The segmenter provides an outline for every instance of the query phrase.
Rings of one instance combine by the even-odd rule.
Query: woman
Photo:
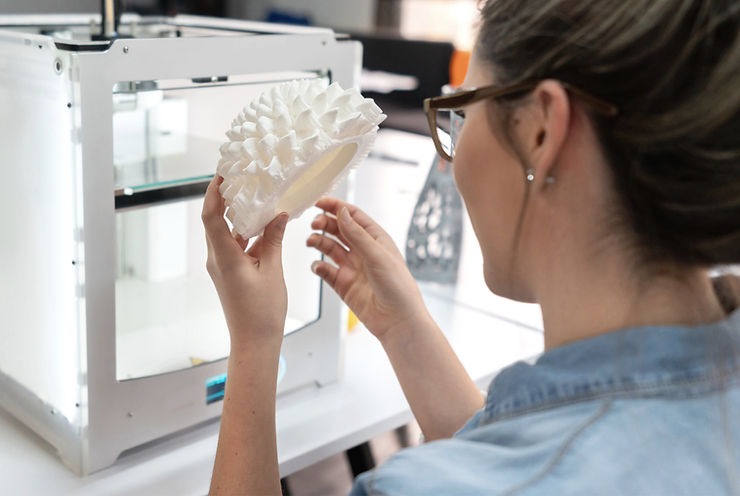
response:
[[[314,229],[337,236],[341,244],[318,232],[306,242],[335,262],[316,261],[311,269],[332,286],[384,346],[427,442],[398,454],[381,467],[356,479],[353,494],[740,494],[740,312],[721,306],[707,272],[712,267],[740,262],[740,3],[735,0],[488,0],[481,9],[482,19],[472,61],[461,92],[425,102],[430,114],[446,108],[464,113],[465,121],[454,149],[436,148],[454,162],[455,178],[482,250],[486,284],[498,295],[542,305],[546,351],[533,365],[515,364],[500,373],[482,398],[429,314],[399,252],[386,233],[360,210],[337,199],[325,198],[316,204],[326,212],[313,221]],[[205,198],[203,217],[209,242],[208,266],[226,312],[232,343],[221,433],[211,489],[214,494],[279,494],[274,429],[275,378],[286,307],[286,295],[280,263],[280,242],[287,217],[279,216],[245,255],[245,240],[233,240],[223,219],[223,203],[214,180]]]

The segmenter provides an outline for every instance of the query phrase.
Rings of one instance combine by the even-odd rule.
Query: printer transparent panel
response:
[[[237,113],[257,95],[277,82],[302,77],[319,77],[311,72],[245,77],[215,77],[204,80],[135,81],[116,83],[113,92],[113,145],[116,195],[135,200],[149,194],[146,201],[129,203],[116,209],[117,260],[116,275],[116,367],[118,380],[132,379],[180,370],[226,357],[229,352],[228,332],[216,292],[205,269],[206,247],[201,219],[202,193],[195,195],[184,188],[204,184],[214,173],[219,157],[219,145],[226,140],[224,133]],[[311,208],[299,219],[290,222],[286,231],[283,254],[289,302],[285,333],[290,333],[318,319],[320,307],[320,280],[308,270],[316,254],[305,247],[305,240],[311,232],[310,223],[317,211]]]

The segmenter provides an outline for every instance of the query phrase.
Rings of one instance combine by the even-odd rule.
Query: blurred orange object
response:
[[[449,73],[450,71],[450,86],[457,87],[463,83],[467,70],[471,54],[470,51],[455,50],[452,55],[450,62]]]
[[[355,314],[350,310],[348,312],[348,316],[347,329],[348,331],[352,331],[354,327],[358,324],[359,320]]]

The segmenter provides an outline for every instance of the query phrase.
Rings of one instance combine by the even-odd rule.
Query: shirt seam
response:
[[[555,456],[541,472],[535,475],[528,480],[503,493],[506,496],[512,496],[521,491],[531,486],[540,481],[550,474],[563,458],[578,437],[582,435],[586,430],[605,415],[613,403],[612,398],[604,401],[598,412],[589,419],[572,434],[561,446]]]
[[[651,393],[655,394],[666,388],[676,388],[708,382],[718,384],[708,390],[694,393],[685,393],[679,397],[682,399],[702,396],[727,389],[740,384],[740,376],[737,375],[737,371],[733,370],[729,375],[724,377],[714,374],[693,379],[685,379],[659,382],[648,385],[623,386],[604,391],[572,396],[565,398],[555,399],[520,409],[496,414],[484,415],[487,425],[499,421],[505,420],[526,414],[539,412],[562,406],[597,400],[604,397],[629,396],[643,397]],[[489,394],[489,399],[494,397]]]

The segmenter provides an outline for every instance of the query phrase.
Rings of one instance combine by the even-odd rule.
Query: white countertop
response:
[[[413,419],[410,410],[381,346],[369,332],[360,325],[347,335],[344,376],[341,381],[324,387],[300,390],[279,398],[277,406],[277,428],[280,469],[284,476],[404,424]],[[34,495],[119,495],[142,494],[202,495],[207,492],[217,442],[218,422],[213,422],[151,444],[124,455],[111,467],[81,479],[64,467],[49,445],[18,421],[0,409],[0,437],[3,441],[0,451],[0,476],[5,488],[13,488],[9,494]],[[476,310],[460,306],[435,296],[427,296],[427,302],[471,376],[483,389],[496,372],[513,361],[540,353],[542,346],[542,334],[526,326],[499,319]]]

